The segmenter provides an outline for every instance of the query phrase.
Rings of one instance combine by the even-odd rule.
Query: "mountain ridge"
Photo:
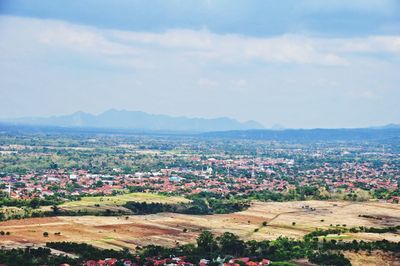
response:
[[[81,111],[78,111],[68,115],[64,115],[45,117],[26,117],[2,120],[5,122],[13,124],[35,125],[73,127],[103,128],[120,129],[162,130],[185,131],[201,132],[214,131],[241,130],[258,129],[265,129],[260,123],[252,120],[244,122],[240,122],[234,119],[226,117],[210,118],[191,118],[183,116],[176,117],[162,114],[151,114],[140,111],[130,111],[124,110],[110,109],[97,115]]]

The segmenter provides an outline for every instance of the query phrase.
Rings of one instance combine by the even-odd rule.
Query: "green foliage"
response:
[[[228,254],[234,256],[241,256],[244,254],[245,250],[245,243],[242,239],[241,241],[238,236],[234,234],[229,232],[226,232],[219,237],[217,237],[217,239],[219,246],[220,252],[223,254]]]
[[[339,253],[332,253],[328,252],[324,253],[320,252],[316,252],[311,254],[310,254],[308,258],[309,258],[310,262],[315,263],[319,265],[340,266],[351,266],[349,259],[345,258],[343,254]]]
[[[48,206],[61,204],[62,202],[61,200],[54,198],[47,198],[43,199],[39,198],[34,198],[30,200],[24,200],[5,197],[4,198],[0,198],[0,207],[28,207],[33,208],[35,209],[40,207],[41,206]]]
[[[215,252],[218,251],[218,246],[213,234],[209,231],[203,231],[199,236],[197,239],[197,246],[200,252],[202,252],[206,255],[209,256]]]
[[[69,253],[75,254],[82,258],[86,260],[92,259],[97,260],[107,258],[111,258],[124,259],[122,258],[130,259],[134,259],[134,257],[129,251],[125,249],[121,250],[103,249],[98,249],[91,245],[84,243],[62,242],[48,242],[45,247],[51,248]]]
[[[0,262],[6,265],[10,266],[33,265],[31,266],[48,265],[59,265],[63,263],[67,263],[71,265],[79,265],[82,261],[78,259],[73,259],[69,257],[62,255],[52,255],[49,248],[42,248],[40,247],[35,249],[33,248],[22,249],[0,250]]]
[[[276,261],[278,262],[272,262],[268,265],[271,266],[295,266],[298,264],[294,264],[289,262],[282,262]]]
[[[218,213],[219,214],[236,212],[241,211],[249,207],[251,205],[247,201],[232,199],[227,200],[218,198],[204,198],[200,194],[196,195],[190,195],[191,203],[182,203],[172,204],[158,203],[136,202],[128,202],[125,204],[123,206],[131,210],[135,214],[151,214],[163,212],[169,212],[189,214],[197,215],[212,214]]]

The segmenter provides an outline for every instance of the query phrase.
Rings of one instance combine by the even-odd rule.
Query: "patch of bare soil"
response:
[[[327,228],[338,225],[347,227],[366,226],[382,227],[388,225],[400,225],[400,205],[375,202],[352,203],[337,201],[304,201],[299,202],[270,203],[254,202],[249,209],[238,213],[213,215],[190,215],[170,213],[164,213],[148,215],[120,216],[116,217],[104,216],[67,216],[44,218],[34,218],[1,222],[0,230],[9,231],[10,235],[0,236],[0,245],[6,244],[18,246],[31,243],[38,244],[43,244],[50,241],[64,241],[85,242],[99,247],[119,249],[123,247],[133,249],[137,246],[153,244],[173,246],[177,243],[193,243],[202,230],[212,230],[216,235],[228,231],[238,235],[245,240],[252,239],[258,240],[275,239],[280,236],[286,236],[296,238],[301,238],[306,234],[318,228]],[[356,239],[370,241],[384,239],[400,242],[400,235],[391,233],[379,234],[372,234],[364,233],[354,234],[346,233],[346,240]],[[366,218],[370,217],[390,217],[388,218],[376,219]],[[49,232],[48,238],[43,236],[43,232]],[[268,223],[265,227],[262,222]],[[360,216],[361,213],[367,217]]]

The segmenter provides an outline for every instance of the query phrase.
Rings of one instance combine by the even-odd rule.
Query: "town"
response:
[[[354,200],[366,200],[370,198],[376,198],[395,202],[399,200],[398,190],[400,173],[399,160],[393,147],[384,148],[384,144],[366,145],[359,143],[350,143],[340,146],[325,143],[318,145],[297,145],[286,143],[245,143],[241,142],[224,144],[198,139],[187,139],[181,142],[164,138],[152,138],[133,140],[122,137],[104,138],[86,139],[82,147],[54,146],[39,142],[33,145],[7,143],[7,139],[2,140],[0,163],[2,171],[0,178],[0,187],[5,195],[18,199],[46,198],[51,197],[63,198],[93,195],[111,195],[126,190],[142,192],[164,193],[174,195],[189,195],[204,192],[216,193],[228,197],[232,195],[243,196],[254,194],[259,191],[269,191],[279,193],[287,193],[302,187],[318,188],[318,191],[310,191],[320,198],[343,197],[355,197]],[[241,145],[247,145],[247,151],[241,152],[235,151]],[[33,164],[32,170],[27,168],[27,164]],[[74,139],[67,140],[74,144]]]

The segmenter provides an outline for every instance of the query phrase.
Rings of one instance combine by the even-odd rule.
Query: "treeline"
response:
[[[135,259],[135,255],[131,254],[128,249],[119,250],[107,249],[99,249],[91,245],[83,243],[65,242],[46,242],[46,247],[54,249],[59,250],[77,255],[81,258],[83,258],[86,260],[97,260],[106,258],[129,259]]]
[[[13,266],[30,265],[34,266],[45,265],[61,265],[62,263],[66,263],[72,265],[79,265],[79,260],[74,259],[63,255],[52,255],[50,249],[38,247],[38,248],[14,249],[7,250],[5,249],[0,250],[0,263],[9,266]]]
[[[216,214],[229,213],[241,211],[247,209],[250,205],[249,201],[235,200],[211,199],[197,198],[193,198],[190,203],[182,203],[174,204],[158,203],[136,202],[127,202],[122,206],[130,210],[135,214],[151,214],[163,212],[168,212],[199,215]]]
[[[322,250],[330,250],[353,251],[357,252],[361,250],[364,251],[368,251],[379,250],[387,252],[392,252],[396,254],[400,254],[400,242],[392,242],[385,240],[381,240],[370,242],[366,242],[362,240],[358,241],[354,240],[350,242],[346,242],[333,240],[327,241],[323,241],[322,246]]]
[[[2,208],[0,211],[0,221],[15,219],[20,219],[34,217],[52,216],[54,213],[47,211],[43,211],[39,208],[42,206],[55,206],[63,202],[61,199],[54,197],[39,198],[27,199],[17,199],[6,197],[0,197],[0,208]]]
[[[383,199],[387,200],[392,198],[393,197],[400,197],[400,186],[395,190],[389,190],[385,188],[381,188],[377,189],[372,192],[374,198],[379,199]],[[397,199],[393,201],[399,204],[399,201]]]
[[[350,227],[349,232],[354,233],[364,232],[369,233],[395,233],[400,230],[400,226],[394,226],[379,228],[373,227],[369,227],[360,226],[360,227],[356,228],[358,227],[351,228]]]
[[[345,230],[344,229],[336,228],[332,228],[334,229],[318,230],[317,230],[305,235],[304,238],[305,239],[307,240],[322,236],[326,236],[330,234],[336,234],[340,235],[340,234],[345,232]]]
[[[174,256],[185,256],[187,261],[194,263],[198,263],[200,259],[206,258],[210,260],[210,266],[219,265],[223,262],[228,262],[231,258],[248,257],[255,262],[266,258],[273,261],[273,265],[277,262],[282,262],[306,258],[311,262],[320,265],[336,265],[344,266],[351,265],[349,260],[340,252],[345,251],[352,251],[357,252],[361,250],[366,251],[380,250],[384,252],[392,252],[399,255],[400,249],[400,243],[390,242],[386,240],[367,242],[354,240],[350,242],[331,240],[320,241],[317,236],[321,235],[321,232],[310,234],[302,240],[298,240],[285,237],[280,237],[275,240],[264,240],[260,241],[252,240],[246,242],[233,233],[226,232],[217,237],[209,231],[203,231],[198,237],[195,244],[178,245],[174,247],[165,247],[153,245],[137,248],[135,255],[126,249],[121,250],[99,249],[87,244],[68,242],[50,242],[45,245],[50,248],[78,255],[79,259],[73,259],[62,256],[51,255],[50,250],[41,248],[37,249],[0,250],[0,262],[10,266],[17,265],[58,265],[63,261],[75,266],[87,260],[97,260],[109,257],[119,259],[129,259],[140,265],[152,265],[150,258],[162,259]],[[326,234],[333,231],[325,230]]]
[[[295,258],[303,258],[307,249],[305,242],[282,237],[272,241],[267,240],[259,241],[252,240],[247,242],[242,240],[235,234],[228,232],[223,233],[221,236],[215,237],[210,231],[203,231],[196,240],[196,245],[192,244],[182,245],[170,248],[152,245],[144,247],[138,253],[143,257],[150,257],[165,258],[172,254],[176,256],[186,256],[186,260],[193,263],[197,263],[201,259],[205,258],[215,262],[218,257],[225,258],[225,262],[232,258],[243,257],[250,257],[252,260],[257,261],[267,258],[273,261],[288,261]],[[210,265],[219,265],[216,262]]]
[[[23,207],[27,207],[35,209],[40,207],[42,206],[46,206],[57,205],[62,203],[62,200],[55,198],[36,198],[24,200],[25,199],[17,199],[6,197],[2,197],[4,198],[0,198],[0,207],[19,207],[19,208]]]
[[[326,200],[330,199],[329,194],[321,194],[319,188],[315,186],[299,186],[295,188],[297,189],[292,189],[287,192],[276,192],[268,190],[258,191],[253,191],[247,194],[243,195],[236,195],[233,197],[240,199],[255,200],[267,202],[268,201],[279,202],[292,201],[296,201],[312,199],[319,200]]]
[[[305,235],[304,239],[308,240],[319,237],[324,236],[326,236],[330,234],[335,234],[339,235],[346,232],[355,233],[396,233],[400,230],[400,226],[392,226],[379,228],[373,227],[367,227],[361,226],[359,227],[353,227],[348,229],[346,228],[336,228],[324,229],[326,230],[319,229],[310,233]]]
[[[316,264],[321,265],[341,265],[346,266],[351,264],[350,260],[345,257],[342,253],[338,253],[324,252],[316,251],[318,252],[311,253],[308,257],[309,261]]]
[[[138,215],[151,214],[159,213],[164,212],[176,212],[178,205],[167,204],[159,203],[136,202],[135,202],[127,202],[122,206],[128,209],[133,213]]]

